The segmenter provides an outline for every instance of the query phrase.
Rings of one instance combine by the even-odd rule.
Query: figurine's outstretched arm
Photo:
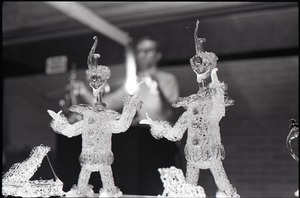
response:
[[[55,132],[66,136],[70,138],[71,137],[79,135],[83,132],[83,121],[79,121],[73,124],[70,124],[67,119],[63,114],[60,113],[63,111],[59,111],[58,114],[51,110],[46,110],[53,119],[50,124],[50,125]]]
[[[183,136],[184,133],[188,127],[188,125],[187,112],[184,112],[177,121],[173,127],[170,126],[169,122],[160,120],[156,121],[153,121],[146,113],[147,119],[144,119],[139,122],[141,124],[147,124],[151,126],[151,130],[150,130],[153,137],[154,137],[157,139],[164,137],[169,140],[172,141],[176,141],[180,140]]]

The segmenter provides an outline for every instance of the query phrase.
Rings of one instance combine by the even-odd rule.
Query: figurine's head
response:
[[[204,79],[208,78],[211,72],[211,70],[217,66],[217,62],[218,58],[214,53],[210,52],[204,52],[203,49],[202,43],[206,41],[204,38],[199,38],[197,37],[198,27],[199,21],[197,20],[196,26],[194,34],[195,41],[196,55],[191,58],[190,61],[191,66],[194,72],[196,73],[197,77],[197,82],[199,83],[203,81]]]
[[[93,90],[93,94],[96,98],[100,93],[103,93],[106,84],[111,75],[111,71],[110,70],[107,66],[99,65],[98,64],[98,58],[100,58],[100,54],[95,54],[95,49],[98,41],[96,36],[93,38],[95,41],[92,47],[87,60],[88,68],[90,69],[86,70],[87,79],[89,83],[89,85]]]

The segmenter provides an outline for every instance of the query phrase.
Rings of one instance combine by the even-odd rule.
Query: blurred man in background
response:
[[[169,120],[172,116],[172,109],[171,104],[178,98],[179,94],[179,90],[177,80],[173,74],[158,70],[157,65],[160,60],[162,56],[162,52],[160,50],[158,42],[149,37],[142,37],[138,42],[136,46],[136,51],[135,51],[137,67],[137,83],[144,81],[140,86],[139,96],[143,102],[143,108],[139,111],[135,120],[135,123],[145,118],[145,113],[148,112],[148,114],[153,116],[159,119],[165,119]],[[117,110],[122,107],[122,103],[120,99],[124,96],[130,93],[130,87],[126,87],[125,84],[121,88],[114,92],[105,96],[104,99],[105,103],[110,107]]]

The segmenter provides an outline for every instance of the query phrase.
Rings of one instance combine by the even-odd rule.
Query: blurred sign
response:
[[[50,57],[46,59],[46,69],[45,67],[46,74],[56,74],[63,73],[67,71],[67,56],[63,55],[64,56],[58,56]]]

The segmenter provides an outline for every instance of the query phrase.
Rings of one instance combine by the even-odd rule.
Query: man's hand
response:
[[[138,83],[136,89],[133,94],[133,97],[137,98],[138,96],[139,91],[140,89],[140,85],[145,82],[144,81],[143,79],[142,81]]]
[[[145,77],[142,79],[146,82],[144,83],[149,87],[150,91],[151,94],[155,95],[159,93],[158,90],[158,84],[157,80],[155,80],[149,76]]]

